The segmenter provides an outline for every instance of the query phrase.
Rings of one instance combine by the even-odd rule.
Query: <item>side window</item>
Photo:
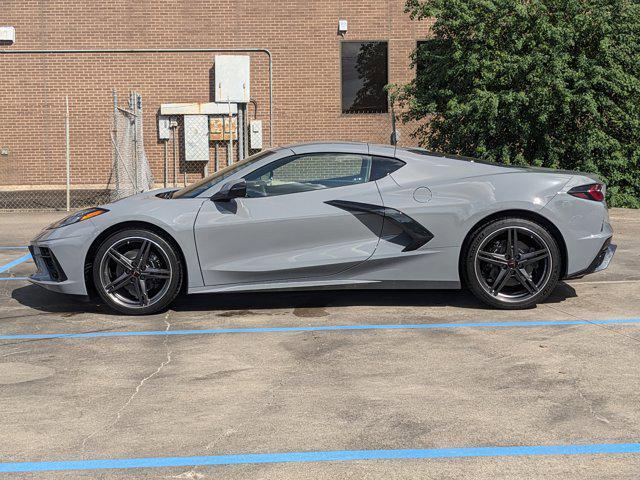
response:
[[[372,165],[370,179],[372,181],[378,180],[392,173],[400,168],[406,164],[402,161],[395,158],[383,157],[372,157]]]
[[[275,161],[258,169],[244,177],[247,183],[247,197],[251,198],[273,196],[352,185],[370,181],[372,172],[372,158],[366,155],[335,153],[320,153],[292,156]]]

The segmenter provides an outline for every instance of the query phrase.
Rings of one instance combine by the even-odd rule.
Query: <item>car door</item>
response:
[[[247,185],[247,197],[224,202],[204,201],[195,223],[195,237],[205,285],[261,282],[333,275],[353,267],[367,260],[375,251],[382,228],[382,217],[367,212],[353,213],[326,203],[338,200],[380,205],[382,200],[375,182],[371,178],[371,156],[354,147],[352,151],[304,152],[277,159],[244,175]]]

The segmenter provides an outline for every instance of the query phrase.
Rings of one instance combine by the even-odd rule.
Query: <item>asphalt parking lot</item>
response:
[[[185,478],[336,479],[445,478],[637,478],[640,471],[640,211],[613,209],[611,213],[618,250],[609,270],[560,285],[552,297],[535,309],[513,312],[487,310],[468,294],[459,292],[319,292],[206,295],[180,298],[170,312],[146,317],[121,317],[96,304],[50,293],[21,280],[35,269],[23,247],[38,230],[64,214],[1,214],[0,219],[0,468],[1,478]]]

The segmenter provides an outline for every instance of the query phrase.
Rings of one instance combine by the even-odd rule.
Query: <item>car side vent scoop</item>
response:
[[[164,191],[157,194],[156,193],[156,197],[161,198],[167,199],[171,198],[174,192],[178,190],[170,190],[168,191]]]
[[[416,250],[430,241],[434,236],[429,230],[412,218],[398,210],[388,207],[364,203],[340,200],[325,201],[326,204],[342,209],[351,213],[368,213],[382,216],[385,220],[391,222],[402,230],[410,239],[410,243],[404,247],[403,252]]]

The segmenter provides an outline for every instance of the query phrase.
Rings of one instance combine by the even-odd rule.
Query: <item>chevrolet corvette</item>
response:
[[[179,293],[235,292],[302,289],[467,289],[489,306],[505,309],[525,309],[545,300],[561,280],[580,277],[606,268],[615,252],[605,199],[605,187],[597,177],[578,172],[501,165],[418,149],[359,143],[338,142],[302,144],[262,151],[181,189],[163,189],[141,193],[115,202],[79,211],[47,227],[31,242],[30,249],[38,270],[29,281],[56,292],[80,295],[98,295],[109,307],[127,314],[150,314],[167,308]]]

